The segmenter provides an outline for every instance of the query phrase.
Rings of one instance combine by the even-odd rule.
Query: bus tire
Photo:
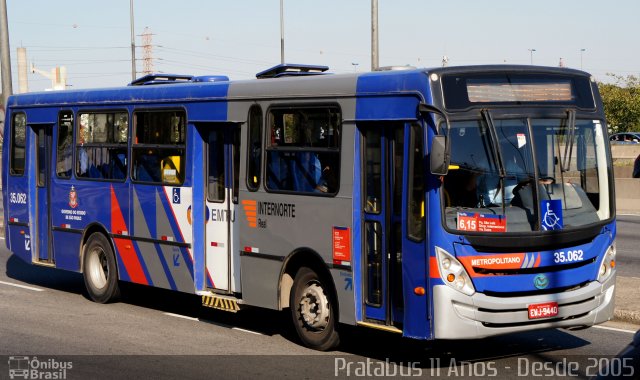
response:
[[[89,238],[84,247],[83,262],[83,273],[85,284],[89,297],[94,301],[98,303],[107,303],[112,302],[118,299],[120,294],[118,281],[117,266],[114,253],[108,240],[102,233],[94,233]]]
[[[330,350],[339,344],[339,336],[337,331],[336,310],[336,305],[327,282],[311,269],[304,266],[297,271],[290,294],[290,308],[294,325],[297,333],[303,344],[310,348],[322,351]]]

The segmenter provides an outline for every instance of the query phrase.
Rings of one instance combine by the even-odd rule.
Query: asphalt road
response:
[[[572,374],[584,379],[596,374],[599,364],[630,365],[611,358],[631,340],[635,326],[619,328],[608,325],[579,331],[549,330],[517,334],[472,341],[438,342],[419,342],[384,333],[357,328],[344,328],[340,351],[321,353],[306,349],[298,344],[286,314],[255,308],[232,314],[200,307],[198,297],[155,289],[129,285],[124,290],[125,297],[121,303],[101,305],[89,301],[84,294],[84,283],[81,275],[48,268],[27,265],[1,248],[0,254],[0,379],[9,377],[9,369],[25,364],[24,358],[41,373],[55,373],[68,379],[103,378],[288,378],[375,377],[382,375],[418,375],[429,378],[475,378],[481,376],[503,378],[528,378],[546,374],[548,378],[565,378]]]

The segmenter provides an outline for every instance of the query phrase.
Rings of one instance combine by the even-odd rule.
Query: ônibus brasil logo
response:
[[[10,356],[8,361],[9,369],[9,379],[15,379],[19,378],[24,379],[67,379],[67,371],[73,368],[72,362],[68,361],[60,361],[52,358],[43,360],[39,360],[37,357],[21,356]]]

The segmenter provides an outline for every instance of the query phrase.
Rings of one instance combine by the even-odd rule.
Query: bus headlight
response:
[[[600,266],[597,280],[602,283],[603,283],[610,277],[613,272],[615,268],[616,262],[615,263],[616,255],[616,246],[615,241],[608,249],[602,261]]]
[[[435,249],[441,278],[446,285],[469,296],[475,294],[475,289],[470,278],[462,264],[452,255],[443,249],[436,246]]]

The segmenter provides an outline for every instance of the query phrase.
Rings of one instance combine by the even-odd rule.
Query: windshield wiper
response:
[[[567,123],[566,128],[567,130],[565,134],[567,141],[565,141],[565,149],[561,164],[561,172],[566,172],[570,170],[571,159],[574,143],[575,132],[576,124],[576,110],[567,110]]]
[[[506,172],[504,164],[502,157],[502,153],[497,134],[497,131],[490,112],[488,109],[483,109],[481,112],[484,120],[488,127],[490,135],[491,144],[491,148],[494,160],[498,167],[499,176],[500,180],[500,192],[502,196],[502,213],[504,216],[506,211],[505,209],[506,197],[505,190],[505,182]]]
[[[502,160],[502,154],[501,149],[498,138],[496,128],[489,110],[485,109],[481,111],[484,120],[488,127],[491,139],[491,146],[494,160],[497,164],[500,177],[504,178],[506,175],[504,164]]]

